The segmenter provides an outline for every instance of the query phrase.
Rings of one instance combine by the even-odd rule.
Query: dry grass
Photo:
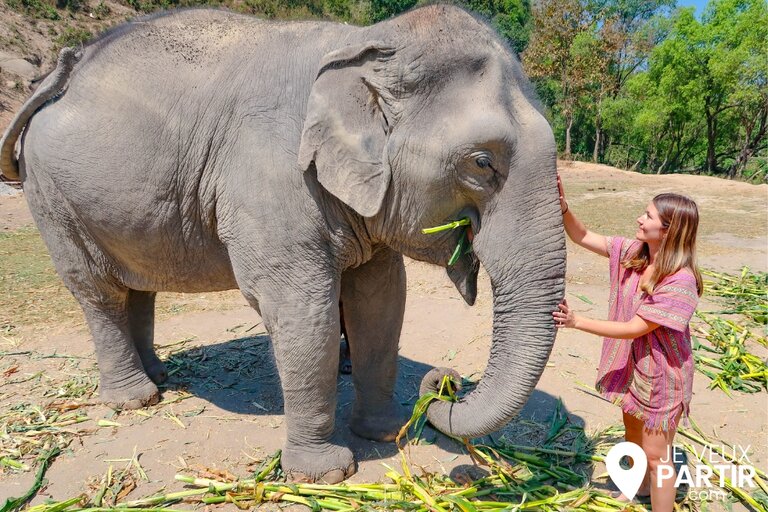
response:
[[[699,237],[703,238],[722,233],[738,233],[738,237],[749,238],[764,237],[768,229],[768,220],[765,215],[766,189],[755,186],[750,187],[752,194],[735,196],[730,200],[725,200],[720,191],[710,193],[705,189],[687,189],[685,183],[678,183],[680,177],[661,176],[655,177],[617,171],[611,177],[602,177],[581,171],[571,172],[565,170],[562,175],[568,201],[576,214],[591,230],[606,234],[623,234],[632,235],[636,220],[643,212],[654,195],[663,191],[673,191],[691,196],[698,202],[700,214]]]
[[[85,326],[80,307],[57,275],[47,250],[37,229],[33,227],[24,227],[8,233],[0,233],[0,334],[14,335],[21,326],[38,332],[53,324],[60,325]],[[239,304],[240,294],[238,290],[203,294],[160,293],[157,302],[157,313],[160,320],[184,312],[231,309]]]
[[[120,510],[161,511],[182,503],[189,505],[208,505],[231,503],[244,510],[266,503],[303,504],[314,511],[403,510],[423,512],[495,512],[501,510],[527,510],[546,511],[577,510],[601,512],[648,510],[642,505],[622,503],[610,497],[605,486],[600,483],[606,476],[593,474],[609,449],[623,437],[623,429],[617,425],[588,436],[582,428],[572,424],[562,408],[557,406],[549,423],[529,422],[528,426],[542,442],[514,445],[501,440],[487,444],[471,444],[464,440],[457,440],[468,452],[476,463],[473,477],[466,473],[447,475],[419,471],[410,463],[407,448],[400,452],[400,469],[389,467],[386,476],[390,482],[364,483],[343,483],[336,485],[290,483],[285,481],[279,466],[280,452],[264,460],[260,468],[245,478],[239,478],[227,471],[201,468],[194,475],[184,474],[176,475],[176,480],[187,485],[185,490],[156,494],[138,499],[126,500],[140,478],[146,478],[135,454],[120,473],[109,468],[107,474],[86,493],[64,501],[42,504],[26,509],[31,512],[55,512],[96,511],[98,507],[115,506]],[[758,469],[755,478],[761,489],[750,494],[726,481],[725,487],[733,499],[746,503],[752,510],[765,511],[768,501],[765,491],[765,473]],[[704,448],[715,449],[721,441],[709,439],[694,425],[694,430],[681,429],[684,449],[693,457],[704,453]],[[441,399],[434,394],[417,402],[410,424],[415,427],[422,419],[423,408],[430,400]],[[680,495],[675,509],[680,512],[700,511],[700,504]],[[735,464],[739,462],[723,454],[723,462]]]

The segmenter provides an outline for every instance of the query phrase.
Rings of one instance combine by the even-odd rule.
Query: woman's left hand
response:
[[[562,299],[564,300],[558,305],[558,311],[553,312],[553,318],[555,322],[557,328],[562,328],[567,327],[571,328],[575,327],[575,316],[568,306],[566,299]]]

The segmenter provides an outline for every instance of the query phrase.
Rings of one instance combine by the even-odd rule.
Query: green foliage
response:
[[[55,46],[57,50],[66,47],[76,47],[84,44],[94,36],[89,30],[75,27],[68,26],[64,30],[55,40]]]
[[[647,71],[635,73],[632,86],[627,91],[630,99],[642,104],[633,117],[633,129],[623,133],[636,140],[641,135],[646,151],[642,162],[653,172],[673,172],[679,170],[700,170],[711,174],[722,173],[737,174],[745,168],[747,161],[738,161],[739,154],[744,151],[753,155],[765,146],[765,118],[768,95],[766,84],[768,65],[765,58],[768,17],[763,0],[714,0],[709,4],[701,21],[695,18],[691,9],[682,9],[675,14],[670,35],[653,50]]]
[[[482,15],[488,19],[501,36],[507,40],[515,51],[522,52],[528,45],[532,23],[530,0],[467,0],[459,4],[470,10]]]
[[[530,0],[450,0],[453,4],[467,9],[484,17],[509,44],[516,52],[522,52],[528,44],[532,27]],[[395,16],[426,2],[422,0],[371,0],[366,24],[379,22]],[[343,2],[345,0],[335,0]]]
[[[370,22],[375,23],[379,22],[406,11],[412,8],[417,4],[417,0],[371,0],[370,5]]]
[[[61,18],[55,7],[47,3],[43,0],[7,0],[7,4],[10,8],[29,16],[36,18],[52,20],[57,20]]]
[[[98,19],[103,19],[107,17],[111,13],[111,9],[105,4],[103,0],[101,0],[92,10],[92,14]]]
[[[692,9],[680,9],[669,13],[673,0],[541,0],[535,8],[531,43],[522,60],[548,108],[560,149],[567,154],[588,155],[598,161],[648,172],[703,172],[753,180],[767,180],[768,168],[768,58],[768,8],[764,0],[711,0],[700,20],[695,17]]]

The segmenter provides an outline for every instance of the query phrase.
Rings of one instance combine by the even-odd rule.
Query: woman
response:
[[[674,465],[669,455],[679,420],[688,416],[694,370],[689,323],[703,289],[701,276],[696,266],[695,245],[698,217],[697,205],[689,198],[676,194],[661,194],[654,197],[637,221],[638,228],[634,239],[601,236],[586,229],[569,208],[558,176],[561,208],[566,233],[572,241],[593,252],[609,258],[610,278],[609,321],[596,320],[575,314],[564,301],[553,315],[557,328],[570,327],[604,337],[596,389],[606,398],[622,407],[626,440],[641,445],[648,459],[648,470],[637,496],[650,497],[653,512],[672,511],[675,497],[674,478],[666,478],[657,485],[660,467]],[[673,468],[665,474],[675,473]]]

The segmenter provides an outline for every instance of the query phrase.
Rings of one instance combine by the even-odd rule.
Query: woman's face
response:
[[[666,230],[663,226],[656,208],[653,202],[650,202],[646,208],[644,214],[637,219],[638,227],[636,234],[636,238],[641,241],[653,243],[661,241],[666,234]]]

